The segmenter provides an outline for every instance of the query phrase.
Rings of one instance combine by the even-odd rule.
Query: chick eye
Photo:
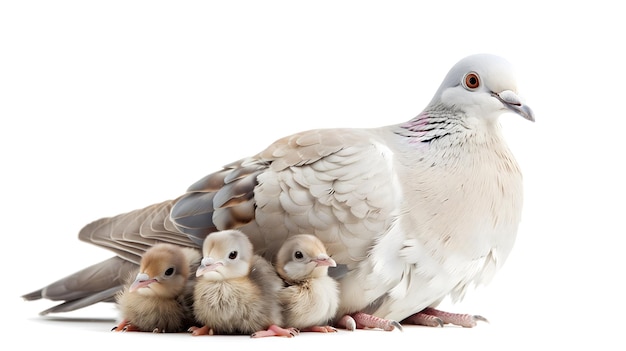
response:
[[[175,270],[173,267],[171,267],[167,269],[164,274],[166,275],[164,276],[170,276],[174,274]]]
[[[237,258],[238,254],[238,252],[236,251],[231,251],[229,254],[228,258],[232,260],[236,258]]]
[[[474,90],[480,86],[480,82],[479,78],[477,74],[473,72],[469,72],[471,73],[466,74],[464,79],[463,82],[464,87],[470,90]]]
[[[300,260],[298,259],[302,259],[304,256],[302,252],[300,251],[296,251],[294,254],[294,258]]]

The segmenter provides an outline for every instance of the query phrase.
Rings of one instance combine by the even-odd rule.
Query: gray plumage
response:
[[[194,273],[200,262],[201,256],[199,250],[188,248],[182,248],[176,245],[161,243],[150,248],[143,256],[137,274],[133,276],[124,289],[115,298],[123,320],[112,330],[121,331],[182,332],[187,330],[194,322],[192,308],[193,279],[189,279],[191,273]]]
[[[503,138],[498,121],[502,113],[511,112],[533,121],[532,111],[518,98],[515,79],[510,64],[502,58],[487,54],[468,56],[453,66],[430,102],[421,113],[405,122],[372,129],[321,129],[302,132],[280,139],[256,155],[234,162],[196,182],[181,197],[114,217],[101,219],[86,226],[79,234],[80,239],[112,250],[125,260],[136,263],[145,250],[161,240],[196,247],[214,231],[237,228],[247,234],[259,254],[272,257],[290,235],[310,232],[322,241],[333,258],[347,270],[340,282],[341,297],[338,316],[359,311],[390,319],[401,320],[428,307],[434,307],[448,295],[455,301],[462,299],[469,286],[488,283],[508,257],[516,238],[522,207],[522,176],[518,165]],[[102,272],[109,284],[94,285],[80,272],[24,297],[63,300],[78,308],[94,301],[93,297],[119,285],[110,275],[129,268],[121,259],[105,263],[116,267]]]

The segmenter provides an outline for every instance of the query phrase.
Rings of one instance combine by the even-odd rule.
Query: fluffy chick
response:
[[[335,328],[329,325],[335,316],[339,305],[339,291],[337,281],[328,275],[328,267],[335,267],[336,263],[327,253],[325,246],[317,237],[307,234],[301,234],[290,237],[282,246],[278,252],[275,261],[276,271],[284,281],[286,286],[279,293],[279,298],[283,307],[285,325],[297,328],[301,331],[336,332]]]
[[[282,286],[282,282],[269,262],[253,252],[253,245],[245,234],[237,230],[227,230],[209,234],[203,243],[203,256],[201,264],[196,273],[193,308],[196,320],[204,326],[190,328],[192,335],[233,334],[249,334],[253,337],[276,336],[293,337],[299,332],[295,329],[284,329],[280,326],[282,322],[281,307],[277,295]]]
[[[112,330],[117,331],[184,332],[193,322],[192,300],[193,286],[189,276],[198,266],[201,256],[199,250],[185,248],[170,244],[161,243],[153,246],[142,256],[139,271],[134,279],[129,281],[125,288],[116,297],[117,305],[121,313],[122,321]]]

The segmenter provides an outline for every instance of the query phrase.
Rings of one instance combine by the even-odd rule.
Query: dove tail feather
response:
[[[45,310],[39,313],[41,316],[46,315],[52,313],[57,313],[70,312],[76,310],[101,302],[115,302],[115,296],[123,289],[123,285],[117,285],[103,291],[87,296],[84,298],[68,301],[62,303]]]
[[[41,289],[22,296],[25,300],[35,300],[43,298],[55,301],[65,301],[59,305],[53,307],[39,313],[43,315],[50,313],[65,312],[75,310],[100,302],[113,302],[116,293],[121,290],[130,272],[136,270],[137,266],[133,263],[118,257],[113,257],[83,269],[56,281]]]
[[[95,221],[82,228],[78,236],[80,240],[109,250],[123,258],[138,265],[145,251],[158,242],[166,242],[182,246],[193,247],[198,247],[186,234],[177,230],[170,219],[170,211],[173,205],[178,200],[170,200],[112,217],[104,218]]]
[[[38,300],[43,298],[43,289],[39,289],[30,293],[25,294],[21,296],[24,300],[29,301],[31,301]]]

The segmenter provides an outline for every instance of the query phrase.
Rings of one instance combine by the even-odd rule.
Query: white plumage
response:
[[[283,244],[278,253],[275,262],[276,271],[285,283],[278,295],[281,302],[284,318],[284,324],[290,327],[294,327],[302,331],[332,332],[337,330],[330,326],[334,321],[339,304],[339,296],[338,283],[328,275],[328,267],[336,267],[336,262],[327,254],[324,245],[317,237],[307,234],[293,235]]]
[[[118,216],[99,220],[85,227],[78,236],[82,239],[113,250],[122,258],[99,264],[97,268],[113,265],[126,270],[126,261],[137,262],[144,249],[161,240],[190,246],[199,245],[213,231],[236,228],[247,234],[258,253],[272,258],[287,237],[308,232],[318,237],[338,264],[347,270],[340,280],[340,301],[337,316],[359,312],[399,321],[437,304],[447,296],[459,301],[472,284],[487,283],[505,261],[514,244],[521,217],[523,197],[521,172],[501,133],[498,119],[503,113],[512,112],[532,121],[533,113],[520,101],[511,65],[500,57],[483,54],[466,57],[452,67],[426,108],[409,121],[371,129],[325,129],[306,131],[282,138],[257,154],[233,163],[193,184],[181,197]],[[116,285],[92,287],[84,277],[95,269],[88,268],[70,277],[87,292],[78,294],[62,280],[24,297],[31,299],[42,297],[69,301],[48,311],[55,312],[78,308],[106,298],[107,289],[115,291]]]

